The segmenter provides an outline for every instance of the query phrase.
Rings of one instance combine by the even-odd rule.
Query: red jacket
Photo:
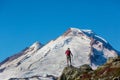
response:
[[[66,50],[65,54],[68,56],[70,56],[71,52],[70,50]]]

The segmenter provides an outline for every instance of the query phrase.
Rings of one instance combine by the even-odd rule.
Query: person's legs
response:
[[[71,67],[71,57],[69,57],[70,65]]]
[[[66,56],[67,58],[67,66],[69,66],[69,60],[68,56]]]
[[[67,58],[67,66],[71,66],[71,57],[70,56],[66,56]]]

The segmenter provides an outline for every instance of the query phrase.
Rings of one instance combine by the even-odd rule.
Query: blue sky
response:
[[[99,35],[107,40],[115,49],[120,50],[120,32],[120,1],[118,0],[0,0],[0,61],[4,60],[5,58],[10,56],[18,52],[19,52],[26,47],[32,45],[35,41],[39,41],[44,44],[48,42],[52,39],[56,38],[62,34],[70,27],[74,27],[82,29],[90,29],[97,33]]]

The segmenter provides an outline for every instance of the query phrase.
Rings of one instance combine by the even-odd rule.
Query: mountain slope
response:
[[[71,48],[72,54],[74,55],[72,59],[72,65],[76,67],[78,67],[84,64],[88,64],[89,65],[94,69],[96,69],[96,67],[101,65],[104,64],[109,57],[114,57],[118,56],[118,52],[114,49],[111,46],[107,41],[100,37],[90,30],[82,30],[75,28],[70,28],[61,36],[59,37],[55,40],[51,40],[49,43],[42,47],[38,44],[38,42],[34,44],[30,47],[24,51],[22,51],[22,54],[20,53],[22,55],[16,54],[19,55],[18,57],[12,56],[15,57],[14,59],[10,58],[10,59],[1,64],[0,71],[0,79],[4,80],[8,80],[9,78],[16,77],[20,78],[29,77],[36,75],[39,76],[50,75],[59,76],[66,65],[66,60],[65,51],[68,47]],[[13,74],[10,74],[11,73]]]
[[[36,42],[32,45],[33,46],[27,47],[19,53],[14,55],[10,57],[9,57],[2,62],[1,61],[0,66],[5,63],[10,62],[22,56],[23,55],[27,55],[28,52],[33,53],[39,49],[44,45],[40,44],[42,43]]]

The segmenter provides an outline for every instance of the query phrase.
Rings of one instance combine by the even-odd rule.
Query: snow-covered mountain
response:
[[[48,75],[59,76],[66,65],[67,65],[66,62],[65,50],[68,48],[70,48],[72,52],[73,55],[72,60],[72,65],[76,67],[78,67],[84,64],[88,64],[94,69],[99,66],[105,63],[108,58],[111,57],[117,57],[119,54],[107,41],[90,30],[82,30],[75,28],[69,28],[64,34],[60,36],[55,40],[51,40],[50,42],[43,46],[38,42],[36,42],[31,46],[25,49],[19,53],[15,55],[8,58],[0,64],[0,80],[7,80],[11,78],[24,78],[34,76],[41,76],[40,79],[45,80],[52,80],[52,78],[48,77],[50,78],[45,77]]]

